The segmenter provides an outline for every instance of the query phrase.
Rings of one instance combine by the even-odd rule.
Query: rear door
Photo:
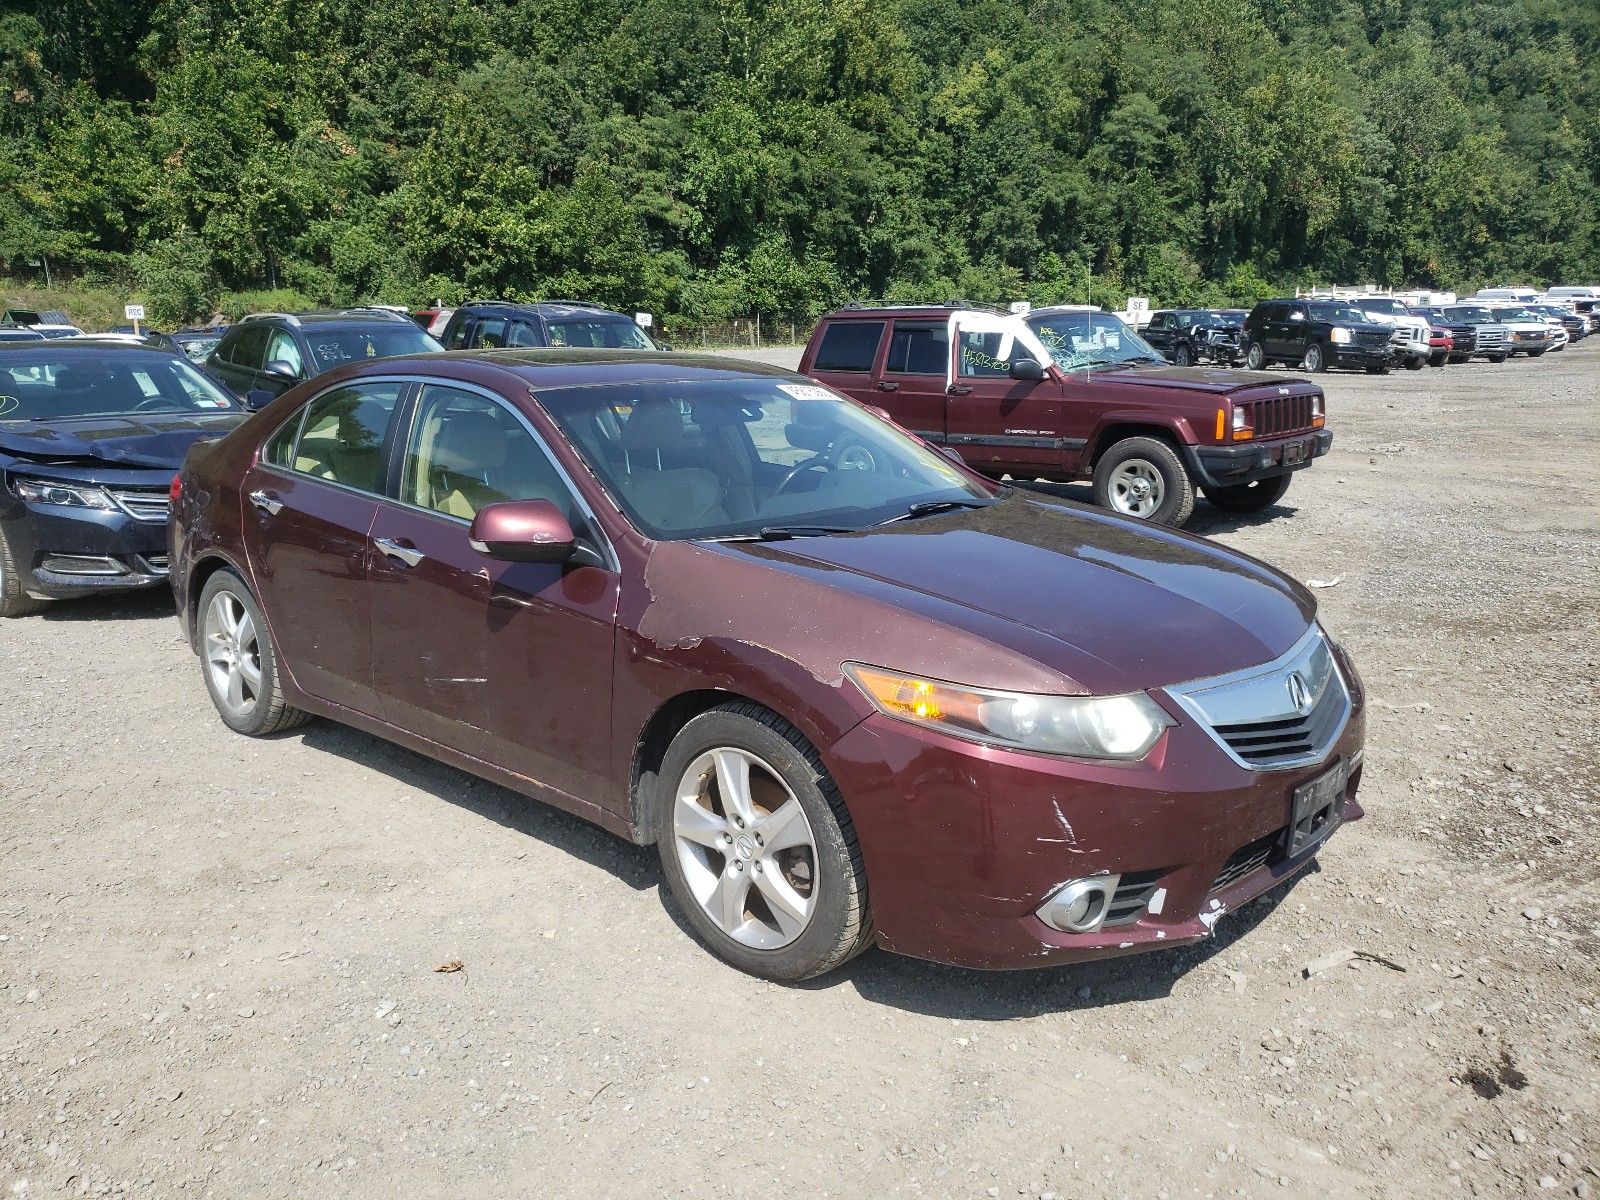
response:
[[[887,320],[831,320],[826,322],[818,346],[807,371],[810,376],[861,403],[882,405],[898,420],[900,415],[896,408],[892,389],[877,389],[875,370],[881,358]]]
[[[951,347],[947,320],[925,319],[897,319],[893,321],[884,360],[875,385],[882,399],[875,401],[889,410],[900,424],[935,443],[945,443],[948,431],[947,399],[953,399],[959,391],[947,397]]]
[[[364,381],[326,391],[300,408],[268,442],[244,481],[243,538],[259,597],[285,668],[302,689],[317,697],[374,716],[380,715],[372,678],[371,616],[367,590],[368,538],[379,504],[390,425],[406,385],[399,381]]]

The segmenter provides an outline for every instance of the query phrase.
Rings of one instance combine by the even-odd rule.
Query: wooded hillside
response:
[[[1159,305],[1250,298],[1291,282],[1366,282],[1463,288],[1494,282],[1600,281],[1600,6],[1589,0],[1201,0],[1136,5],[1083,0],[448,0],[9,0],[0,22],[0,264],[17,279],[44,253],[55,270],[135,287],[164,322],[208,312],[224,292],[291,288],[306,304],[570,295],[702,321],[756,313],[803,318],[852,297],[1080,300],[1091,272],[1097,301],[1144,293]]]

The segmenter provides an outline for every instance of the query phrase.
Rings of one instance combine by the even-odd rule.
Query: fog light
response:
[[[43,570],[59,574],[93,576],[114,576],[127,574],[128,570],[123,564],[112,558],[97,556],[85,556],[58,555],[45,558],[41,566]]]
[[[1102,875],[1068,882],[1037,910],[1037,915],[1047,924],[1063,932],[1076,933],[1096,932],[1101,926],[1120,880],[1120,875]]]

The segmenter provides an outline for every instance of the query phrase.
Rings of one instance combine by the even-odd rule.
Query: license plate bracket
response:
[[[1329,770],[1295,789],[1291,799],[1291,815],[1287,833],[1286,856],[1292,858],[1315,846],[1328,836],[1341,820],[1348,777],[1348,765],[1341,759]]]

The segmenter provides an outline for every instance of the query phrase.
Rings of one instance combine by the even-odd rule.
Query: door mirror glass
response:
[[[470,537],[475,548],[492,558],[517,562],[564,562],[573,558],[579,548],[570,523],[557,506],[548,500],[494,502],[478,511],[471,524]]]
[[[1041,381],[1044,377],[1044,371],[1042,365],[1030,358],[1017,357],[1010,362],[1008,375],[1012,380],[1023,381]]]

